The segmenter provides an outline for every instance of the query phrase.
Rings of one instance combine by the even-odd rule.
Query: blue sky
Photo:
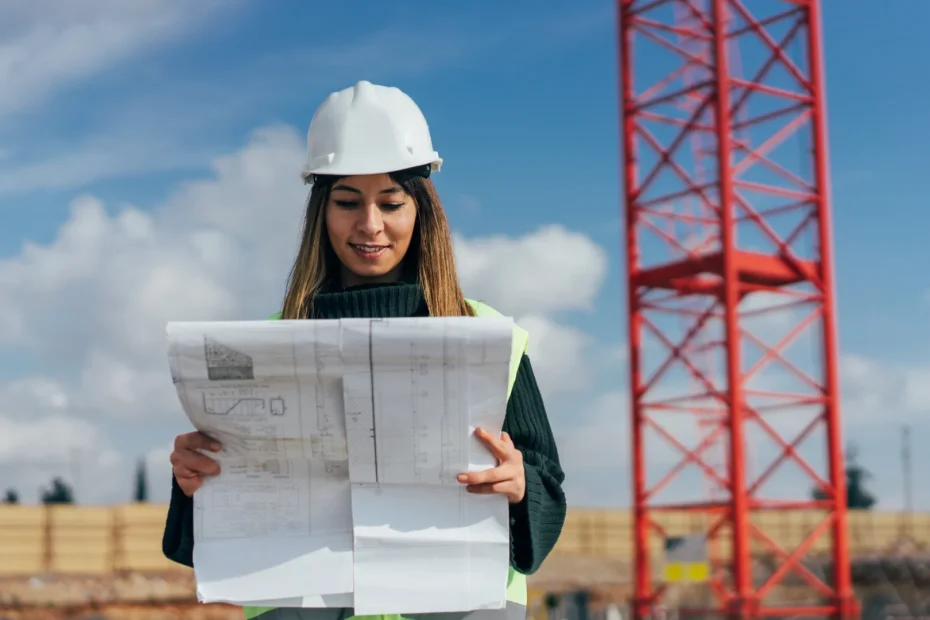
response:
[[[424,109],[445,164],[436,181],[456,233],[469,241],[499,236],[496,255],[527,263],[529,250],[516,242],[552,224],[579,234],[606,267],[576,265],[563,286],[537,292],[512,312],[565,329],[538,353],[554,379],[561,364],[581,376],[547,396],[557,426],[570,435],[566,450],[584,453],[585,433],[601,434],[599,408],[616,406],[617,441],[600,437],[587,449],[609,452],[602,460],[573,463],[579,503],[627,504],[624,391],[626,387],[624,283],[621,255],[617,61],[613,5],[602,0],[583,0],[572,7],[550,0],[519,6],[479,1],[465,4],[396,2],[308,3],[295,0],[203,2],[193,14],[176,2],[141,2],[135,10],[98,0],[50,17],[40,3],[0,12],[0,72],[0,294],[0,317],[7,305],[29,320],[0,333],[0,386],[40,402],[33,417],[0,410],[0,418],[29,438],[28,425],[47,419],[110,451],[108,458],[79,455],[86,477],[106,466],[127,470],[140,454],[160,463],[169,439],[186,425],[180,413],[123,416],[115,402],[137,407],[136,374],[127,379],[126,395],[90,406],[93,381],[84,373],[93,360],[115,360],[127,368],[150,353],[158,370],[158,346],[105,356],[109,325],[95,309],[113,308],[126,300],[97,282],[146,243],[108,241],[93,249],[97,272],[38,281],[48,275],[25,248],[34,244],[51,254],[77,199],[96,200],[113,223],[129,204],[155,219],[167,254],[183,204],[196,211],[196,198],[177,198],[189,184],[217,179],[216,158],[242,152],[262,127],[290,128],[274,149],[302,138],[314,108],[327,93],[363,79],[400,86]],[[922,137],[930,134],[924,108],[930,94],[927,80],[914,79],[930,62],[930,50],[920,26],[930,20],[930,3],[901,0],[876,13],[825,2],[824,17],[837,267],[842,351],[860,362],[854,402],[895,417],[895,424],[862,423],[848,431],[882,487],[897,489],[897,449],[890,449],[900,422],[913,422],[917,444],[930,430],[919,418],[930,411],[926,385],[930,278],[920,266],[930,263],[925,238],[930,216],[923,206],[930,190]],[[8,474],[28,498],[37,479],[71,471],[75,445],[63,444],[29,460],[32,474]],[[241,307],[257,314],[276,304],[284,272],[269,270],[254,285],[216,276],[235,301],[260,290],[267,303],[251,300]],[[298,211],[301,190],[293,175],[251,162],[264,177],[260,187],[280,189]],[[206,302],[195,309],[181,299],[159,319],[223,313]],[[18,454],[0,444],[0,474],[16,470]],[[122,489],[87,487],[81,490],[100,501],[118,500]],[[250,205],[252,219],[280,204],[257,193]],[[557,233],[543,250],[558,253],[565,235]],[[66,326],[44,330],[38,320],[54,317]],[[66,405],[49,405],[49,391],[61,390]],[[54,389],[34,390],[36,376],[54,382]],[[293,217],[275,231],[297,234]],[[513,271],[542,283],[545,272]],[[930,497],[918,487],[918,503],[930,507]],[[66,264],[79,269],[74,248]],[[477,285],[494,305],[494,291]],[[894,508],[896,490],[882,498]],[[185,289],[163,288],[183,299]],[[552,294],[579,298],[553,302]]]

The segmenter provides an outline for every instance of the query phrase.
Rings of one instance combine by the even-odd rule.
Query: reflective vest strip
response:
[[[352,609],[338,608],[250,608],[258,610],[255,615],[246,616],[250,620],[401,620],[527,620],[527,609],[525,605],[508,602],[505,608],[501,609],[427,614],[411,614],[407,616],[396,615],[364,616],[352,616]]]

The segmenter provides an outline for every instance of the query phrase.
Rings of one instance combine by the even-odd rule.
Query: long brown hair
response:
[[[415,267],[419,284],[431,316],[473,316],[474,312],[465,300],[457,276],[450,228],[443,208],[431,180],[418,177],[391,176],[415,202],[417,217],[411,244],[403,260],[406,268]],[[289,276],[282,312],[282,319],[306,318],[312,306],[314,296],[328,283],[340,277],[340,263],[325,232],[325,213],[332,180],[314,183],[308,201],[299,250]]]

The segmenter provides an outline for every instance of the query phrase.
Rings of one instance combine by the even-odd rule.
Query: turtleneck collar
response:
[[[330,283],[314,296],[311,306],[312,310],[308,318],[321,319],[334,318],[389,318],[423,316],[429,315],[426,303],[418,284],[416,273],[405,270],[399,281],[392,283],[364,284],[343,289],[335,283]]]

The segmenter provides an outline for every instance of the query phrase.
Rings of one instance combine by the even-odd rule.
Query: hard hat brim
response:
[[[421,166],[428,165],[431,172],[440,172],[443,160],[434,152],[434,158],[429,161],[421,163],[417,163],[401,168],[387,170],[379,169],[348,169],[337,166],[325,166],[313,169],[305,169],[299,174],[305,183],[311,183],[314,175],[341,177],[381,174],[389,174]]]

